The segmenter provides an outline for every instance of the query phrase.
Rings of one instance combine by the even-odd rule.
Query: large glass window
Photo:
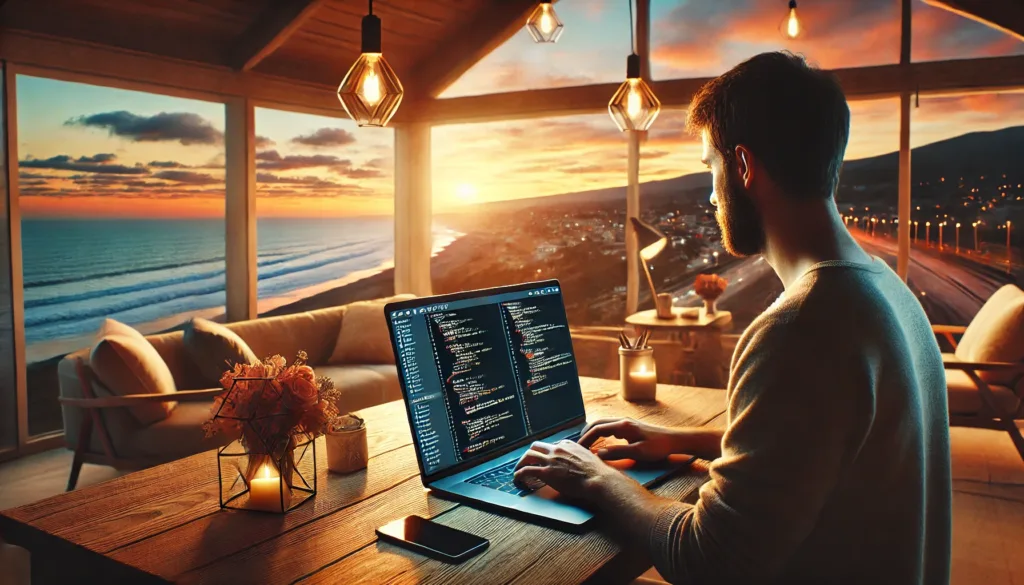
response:
[[[801,34],[795,39],[787,39],[780,31],[780,24],[789,16],[788,0],[734,0],[730,1],[660,0],[652,3],[651,57],[652,76],[657,79],[689,78],[718,75],[744,60],[761,52],[787,49],[803,55],[818,66],[829,69],[895,63],[899,61],[900,29],[900,8],[898,2],[891,0],[839,0],[800,2],[797,13]]]
[[[224,314],[225,293],[224,239],[223,105],[27,76],[18,76],[19,177],[23,262],[29,432],[34,435],[62,428],[56,373],[57,362],[67,353],[89,346],[99,325],[107,316],[134,326],[146,334],[173,328],[195,314],[217,319]]]
[[[923,0],[913,0],[912,9],[912,49],[911,56],[913,61],[928,61],[988,57],[1024,54],[1024,43],[1018,38],[982,23],[942,8],[930,5]]]
[[[654,279],[660,292],[672,292],[677,306],[698,306],[701,302],[692,289],[696,274],[717,273],[730,281],[719,305],[733,313],[734,330],[740,331],[769,306],[782,291],[782,285],[769,265],[761,257],[733,258],[725,251],[709,199],[712,178],[701,161],[700,139],[685,134],[685,110],[669,110],[659,118],[642,149],[641,164],[641,218],[659,227],[670,238],[671,247],[652,262]],[[852,216],[850,226],[874,225],[873,237],[859,229],[854,232],[866,249],[895,265],[896,243],[892,220],[896,217],[898,193],[899,104],[897,100],[851,101],[851,133],[836,199],[843,216]],[[641,290],[641,308],[653,308],[648,294]],[[865,217],[878,220],[873,224],[865,224]]]
[[[912,209],[916,225],[912,230],[912,259],[908,284],[918,295],[932,322],[940,324],[967,325],[990,295],[1006,283],[1024,284],[1024,239],[1020,231],[1024,218],[1024,170],[1020,165],[1020,154],[1024,148],[1024,93],[1005,93],[942,97],[922,97],[918,108],[912,109]]]
[[[282,314],[340,305],[356,300],[387,296],[393,293],[394,230],[393,225],[393,131],[389,129],[359,128],[350,120],[258,108],[255,113],[257,134],[257,232],[259,313],[266,315]]]
[[[562,282],[570,322],[574,325],[609,324],[621,325],[625,303],[626,266],[624,237],[627,136],[618,131],[607,114],[438,127],[433,129],[433,182],[435,229],[457,239],[432,260],[433,289],[439,294],[557,277]]]
[[[9,191],[7,167],[7,129],[6,108],[0,98],[0,300],[0,360],[0,451],[15,447],[18,439],[17,428],[16,364],[14,354],[13,312],[10,277],[11,273],[10,257],[10,227],[8,213]],[[4,93],[4,84],[5,76],[0,76],[0,96]],[[0,67],[1,74],[4,67]]]
[[[554,4],[555,12],[566,28],[556,44],[536,44],[525,27],[518,31],[508,41],[478,62],[442,94],[443,98],[534,89],[584,85],[622,80],[625,74],[626,58],[630,54],[629,5],[626,0],[563,0]]]

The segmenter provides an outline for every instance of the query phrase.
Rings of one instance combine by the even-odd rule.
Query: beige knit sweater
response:
[[[951,489],[947,400],[942,359],[927,319],[917,299],[880,259],[870,265],[828,261],[812,268],[744,332],[734,353],[728,392],[728,428],[722,440],[722,456],[711,464],[711,480],[701,487],[696,506],[679,503],[662,513],[650,534],[655,568],[672,583],[785,583],[946,584],[949,580],[951,537]]]

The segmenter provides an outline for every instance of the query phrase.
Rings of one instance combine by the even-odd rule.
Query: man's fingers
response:
[[[548,454],[553,450],[553,445],[551,444],[540,441],[536,441],[531,444],[530,449],[531,450],[546,454]]]
[[[612,422],[596,424],[584,434],[581,437],[579,444],[588,448],[599,438],[604,437],[613,436],[633,442],[643,439],[642,438],[636,428],[634,421],[627,419],[622,419]]]
[[[610,460],[632,459],[636,460],[640,458],[640,449],[638,444],[634,443],[625,445],[614,445],[598,450],[597,455],[603,460],[612,461]]]
[[[529,466],[542,466],[546,467],[549,463],[549,459],[547,453],[542,453],[531,448],[531,449],[524,454],[516,465],[516,470]]]
[[[610,423],[625,419],[619,418],[602,418],[591,422],[587,424],[581,432],[581,438],[596,425]]]
[[[552,472],[551,468],[546,466],[531,466],[520,467],[514,474],[514,483],[521,487],[527,487],[533,483],[540,482],[546,484],[549,477]]]

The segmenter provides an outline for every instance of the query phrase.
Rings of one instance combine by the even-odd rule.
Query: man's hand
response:
[[[516,466],[515,481],[518,485],[525,486],[538,481],[548,485],[563,495],[593,503],[599,503],[603,495],[616,484],[623,483],[637,484],[619,471],[609,466],[588,449],[572,441],[564,440],[554,444],[534,442]]]
[[[585,448],[589,448],[601,437],[615,437],[630,442],[625,445],[612,445],[598,450],[597,454],[600,458],[608,460],[630,459],[647,462],[665,460],[669,455],[679,452],[675,450],[677,441],[676,431],[624,418],[606,418],[590,423],[581,434],[579,444]]]

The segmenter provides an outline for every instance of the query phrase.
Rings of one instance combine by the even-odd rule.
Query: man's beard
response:
[[[716,188],[718,201],[716,216],[722,235],[722,241],[727,251],[734,256],[744,257],[758,254],[763,251],[765,243],[765,235],[762,221],[759,212],[743,186],[734,184],[734,180],[727,175],[721,189]]]

